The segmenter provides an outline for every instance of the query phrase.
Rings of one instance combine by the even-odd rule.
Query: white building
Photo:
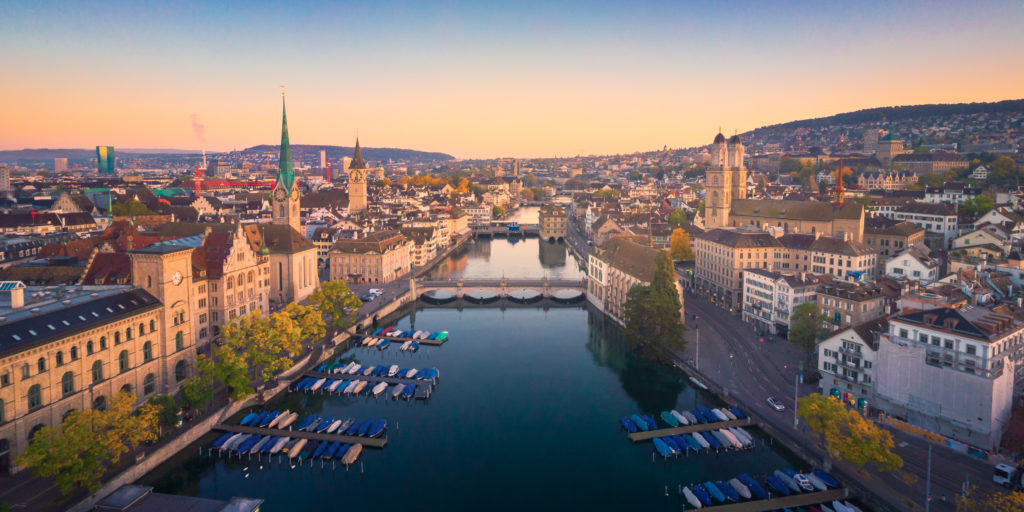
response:
[[[820,342],[817,347],[818,369],[822,376],[819,386],[821,391],[852,405],[863,408],[872,402],[874,380],[874,367],[878,349],[879,335],[888,331],[888,319],[883,317],[874,319],[833,333],[830,337]]]
[[[967,307],[960,309],[940,308],[920,311],[891,318],[889,332],[881,336],[874,365],[875,379],[874,407],[922,428],[986,450],[996,449],[1009,422],[1012,409],[1015,360],[1024,342],[1024,325],[1010,317],[997,314],[986,308]]]
[[[988,169],[983,165],[979,165],[975,170],[970,173],[969,178],[983,181],[988,179],[989,173]]]
[[[957,182],[950,182],[942,186],[932,187],[926,187],[924,202],[932,204],[960,204],[969,199],[973,199],[981,194],[981,190],[963,183]]]
[[[957,236],[957,212],[954,206],[946,204],[913,203],[899,206],[894,212],[881,212],[882,215],[899,221],[909,221],[933,233],[937,233],[943,235],[943,247],[948,248],[951,240]]]
[[[784,274],[763,269],[752,268],[743,271],[743,306],[742,311],[744,321],[755,325],[760,332],[783,336],[788,334],[791,318],[797,306],[806,302],[816,302],[816,293],[817,281],[805,275]]]
[[[925,283],[933,282],[939,278],[939,261],[931,257],[928,248],[922,245],[917,245],[906,249],[895,255],[885,263],[885,274],[895,279],[904,278]]]

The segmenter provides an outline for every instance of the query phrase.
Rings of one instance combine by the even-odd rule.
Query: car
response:
[[[768,397],[767,400],[768,404],[776,410],[781,411],[785,409],[785,406],[778,400],[774,397]]]
[[[366,294],[361,296],[360,295],[360,300],[365,303],[373,300],[378,296],[371,294]]]
[[[373,288],[375,289],[370,289],[368,293],[377,296],[381,295],[385,292],[381,289]]]

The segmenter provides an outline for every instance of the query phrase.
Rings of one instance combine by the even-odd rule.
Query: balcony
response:
[[[863,359],[863,352],[853,350],[848,348],[841,345],[839,349],[839,352],[857,357]]]

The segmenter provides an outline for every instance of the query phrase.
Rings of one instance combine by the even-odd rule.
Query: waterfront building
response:
[[[736,309],[740,307],[743,281],[742,274],[744,269],[757,268],[768,270],[773,268],[775,253],[785,249],[777,238],[754,227],[747,226],[742,228],[713,229],[698,235],[692,240],[695,257],[694,282],[698,290],[714,302]]]
[[[468,223],[471,225],[487,225],[492,219],[492,207],[479,204],[464,205],[462,209],[468,217]]]
[[[116,174],[116,160],[114,148],[113,146],[96,146],[97,162],[97,172],[100,174]]]
[[[875,363],[875,380],[874,407],[919,427],[986,450],[997,450],[1011,415],[1015,368],[1024,339],[1024,324],[980,306],[960,309],[942,308],[920,311],[893,317],[888,332],[881,336]]]
[[[742,315],[745,322],[755,325],[759,332],[786,337],[789,331],[791,319],[796,307],[803,303],[816,301],[817,280],[805,274],[788,274],[762,269],[754,268],[743,271],[743,302]]]
[[[818,287],[817,292],[817,301],[822,317],[822,323],[832,331],[864,323],[887,314],[887,308],[888,298],[880,287],[872,284],[840,282],[830,282]]]
[[[539,214],[540,230],[540,239],[552,242],[564,240],[567,230],[567,217],[565,209],[558,205],[544,205],[541,209]]]
[[[587,288],[587,299],[600,310],[620,324],[625,324],[624,307],[628,293],[632,287],[649,285],[653,278],[656,268],[656,257],[659,250],[636,242],[627,237],[614,237],[595,249],[588,257]],[[676,287],[682,304],[682,290],[677,282]]]
[[[817,344],[818,371],[823,375],[819,385],[822,392],[862,409],[871,403],[875,381],[874,368],[878,352],[879,336],[888,330],[888,318],[881,317],[839,330]]]
[[[397,231],[377,231],[359,239],[343,239],[336,242],[329,252],[330,264],[330,276],[332,280],[342,279],[349,283],[361,283],[384,284],[405,276],[411,269],[414,243]]]
[[[421,267],[427,264],[436,256],[439,245],[439,231],[432,227],[403,227],[400,231],[405,237],[414,243],[411,253],[411,262],[413,266]]]
[[[350,212],[355,213],[364,211],[367,207],[367,167],[362,156],[358,138],[357,137],[353,157],[346,167],[348,174],[348,208]]]

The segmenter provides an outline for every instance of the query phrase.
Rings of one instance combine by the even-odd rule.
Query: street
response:
[[[782,339],[761,338],[750,325],[742,322],[740,316],[715,306],[701,297],[687,292],[685,298],[688,346],[685,355],[689,361],[696,357],[699,335],[699,368],[701,372],[754,409],[755,413],[777,430],[791,437],[800,446],[810,446],[817,441],[813,433],[793,429],[795,379],[798,373],[797,365],[802,355],[795,346]],[[934,445],[932,451],[931,483],[932,511],[954,511],[953,503],[965,479],[985,494],[1001,489],[992,479],[993,469],[988,463],[953,451],[943,446]],[[909,486],[900,475],[885,473],[861,473],[848,466],[843,467],[851,473],[859,473],[865,486],[890,501],[903,504],[900,509],[908,507],[907,499],[923,510],[929,443],[922,439],[890,429],[896,445],[894,452],[904,459],[904,471],[916,477],[916,482]],[[767,396],[774,396],[787,407],[784,411],[775,411],[766,402]],[[805,384],[796,388],[800,396],[817,392],[817,385]],[[940,499],[944,494],[948,501],[943,504]]]

